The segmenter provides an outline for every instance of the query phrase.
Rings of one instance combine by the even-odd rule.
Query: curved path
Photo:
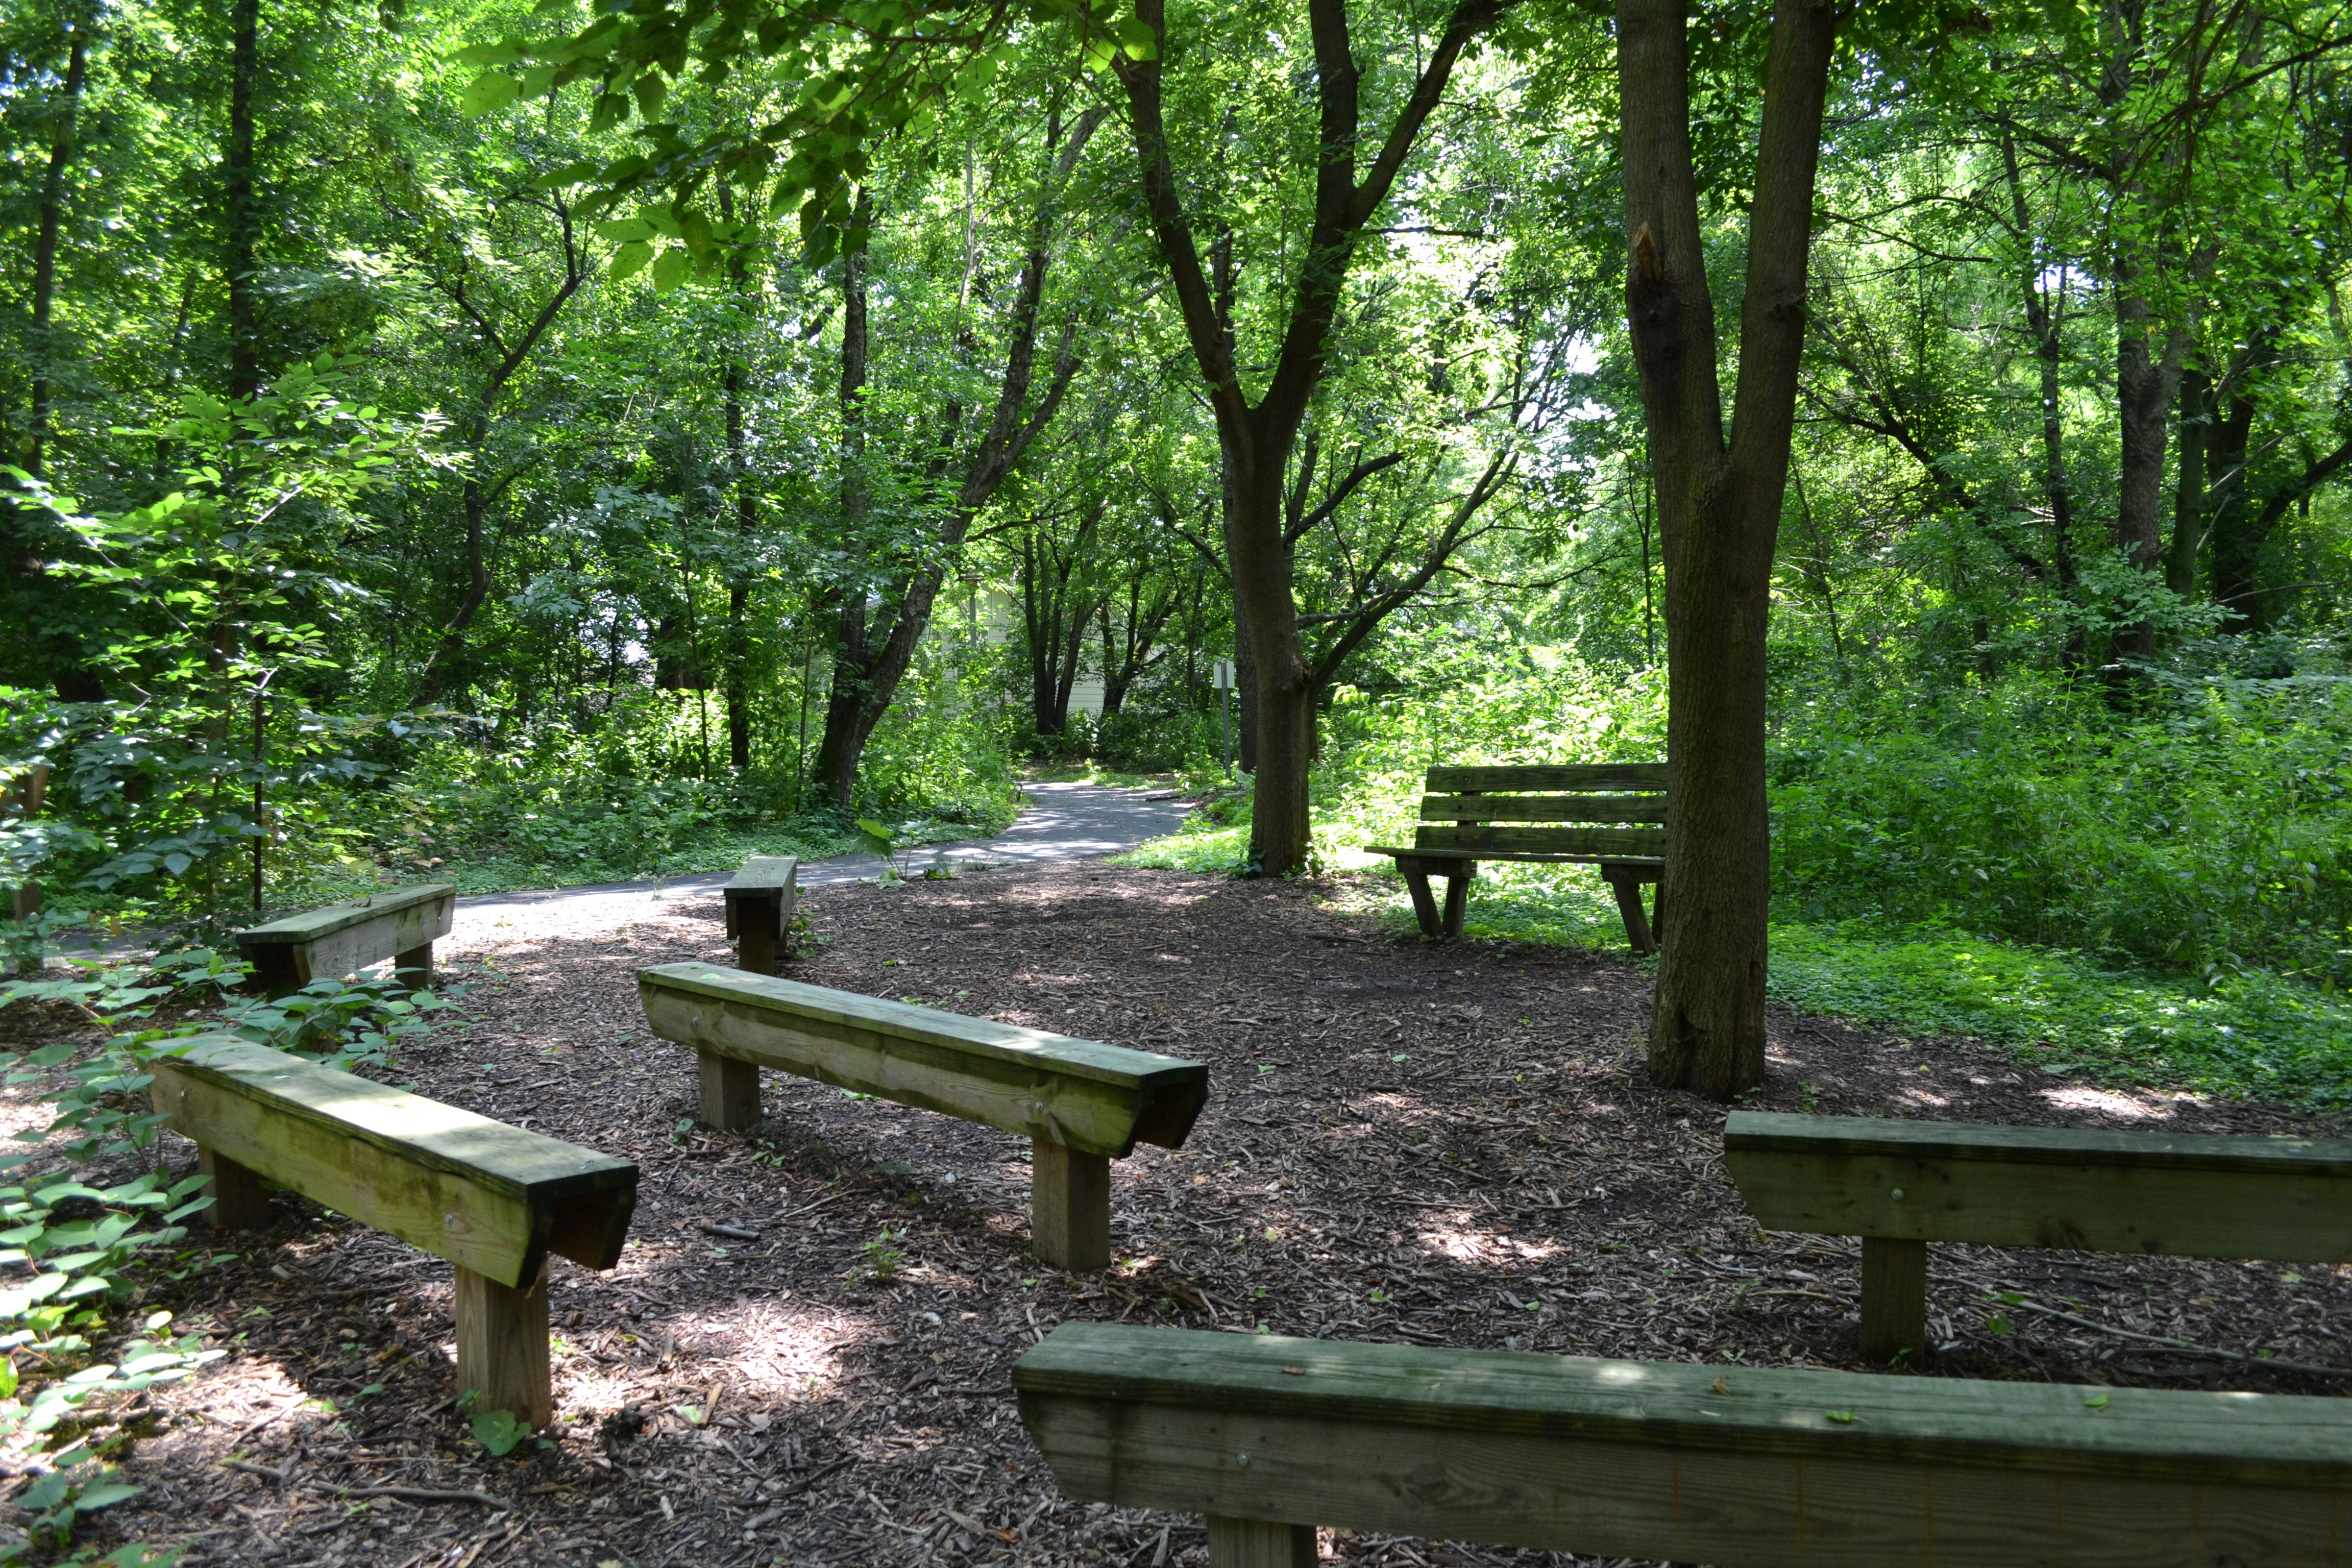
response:
[[[1109,857],[1175,830],[1188,808],[1175,798],[1151,799],[1164,794],[1076,783],[1037,783],[1022,786],[1023,808],[1013,826],[992,837],[925,847],[914,850],[909,869],[917,876],[929,864],[1004,866]],[[459,910],[554,905],[585,907],[608,901],[616,922],[634,910],[687,893],[705,894],[723,886],[732,873],[723,872],[656,880],[460,897]],[[873,879],[883,871],[883,858],[871,854],[856,854],[802,864],[798,883],[803,889]]]

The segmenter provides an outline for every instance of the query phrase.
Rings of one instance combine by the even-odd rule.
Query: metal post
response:
[[[1232,714],[1232,698],[1235,680],[1234,661],[1227,659],[1217,659],[1213,666],[1213,683],[1221,697],[1221,755],[1225,773],[1229,783],[1233,775]]]

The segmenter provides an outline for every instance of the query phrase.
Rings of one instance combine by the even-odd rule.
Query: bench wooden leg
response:
[[[1436,938],[1444,934],[1440,913],[1432,893],[1428,871],[1420,863],[1402,861],[1398,864],[1407,882],[1419,926],[1424,937]]]
[[[758,1127],[762,1117],[758,1067],[754,1064],[709,1053],[698,1053],[699,1082],[699,1120],[708,1126],[729,1131],[749,1131]]]
[[[413,992],[422,992],[431,987],[435,975],[433,946],[429,942],[420,946],[396,954],[393,965],[393,974],[395,981]]]
[[[296,951],[288,944],[259,945],[242,954],[251,966],[251,973],[244,988],[249,993],[274,999],[299,991],[310,978]]]
[[[1927,1243],[1921,1240],[1865,1237],[1862,1240],[1861,1354],[1867,1361],[1885,1364],[1907,1351],[1916,1363],[1926,1349],[1926,1281]]]
[[[765,902],[751,901],[743,906],[740,916],[743,921],[738,940],[738,968],[760,975],[775,975],[778,946],[774,934],[772,908]]]
[[[475,1391],[471,1410],[478,1414],[504,1408],[534,1427],[546,1426],[552,1417],[546,1279],[544,1268],[528,1289],[513,1289],[461,1266],[456,1269],[456,1313],[459,1392]]]
[[[1645,955],[1656,952],[1657,945],[1643,903],[1641,883],[1631,869],[1603,867],[1602,873],[1612,887],[1633,949],[1636,953]]]
[[[1109,1163],[1107,1157],[1079,1152],[1040,1138],[1033,1142],[1033,1247],[1038,1258],[1049,1264],[1076,1273],[1105,1269],[1109,1264]]]
[[[1462,862],[1458,870],[1446,877],[1446,893],[1443,917],[1443,933],[1448,939],[1457,940],[1461,938],[1466,908],[1466,894],[1476,869],[1475,863]]]
[[[257,1229],[268,1226],[271,1218],[267,1192],[257,1173],[200,1144],[197,1158],[198,1171],[208,1179],[208,1192],[215,1201],[205,1212],[215,1228],[229,1230]]]
[[[1313,1527],[1257,1521],[1234,1519],[1212,1514],[1206,1517],[1211,1568],[1314,1568],[1318,1561],[1317,1531]]]

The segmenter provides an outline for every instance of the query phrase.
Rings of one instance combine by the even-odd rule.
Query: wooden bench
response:
[[[1127,1157],[1138,1142],[1179,1148],[1205,1101],[1208,1070],[1203,1064],[690,962],[640,969],[639,984],[650,1026],[656,1037],[692,1047],[700,1058],[700,1119],[721,1130],[749,1130],[761,1122],[758,1068],[766,1067],[1030,1137],[1033,1141],[1033,1244],[1040,1258],[1072,1271],[1103,1268],[1109,1263],[1109,1159]]]
[[[1412,847],[1372,847],[1370,852],[1392,857],[1408,883],[1421,930],[1428,938],[1461,936],[1468,884],[1480,860],[1593,864],[1613,890],[1632,946],[1640,954],[1656,952],[1655,910],[1644,910],[1642,884],[1661,882],[1665,847],[1666,765],[1656,763],[1431,767],[1414,842]],[[1431,876],[1447,879],[1442,916],[1431,892]]]
[[[1862,1237],[1862,1353],[1877,1362],[1925,1348],[1926,1266],[1928,1241],[2326,1263],[2352,1262],[2352,1142],[2277,1138],[2076,1130],[1734,1111],[1725,1126],[1725,1163],[1762,1228]]]
[[[234,1037],[204,1037],[153,1059],[151,1097],[171,1128],[195,1142],[215,1204],[209,1212],[220,1228],[253,1228],[268,1223],[264,1182],[289,1188],[455,1264],[458,1385],[477,1392],[476,1409],[507,1409],[536,1426],[552,1419],[545,1268],[551,1252],[600,1271],[616,1265],[635,1201],[636,1165]]]
[[[794,914],[798,862],[795,857],[757,857],[749,860],[723,889],[727,936],[736,943],[739,969],[764,976],[777,973],[777,960],[789,955],[790,931]]]
[[[340,977],[391,958],[395,974],[418,990],[429,984],[433,974],[433,942],[451,931],[456,894],[454,885],[436,883],[394,889],[310,910],[234,933],[240,953],[252,966],[251,987],[268,996],[287,995],[320,976]]]
[[[1077,1500],[1206,1515],[1212,1568],[1312,1568],[1318,1525],[1496,1545],[1737,1568],[2339,1568],[2352,1550],[2352,1399],[1985,1382],[1422,1348],[1093,1323],[1064,1323],[1013,1367],[1022,1418],[1064,1492]]]

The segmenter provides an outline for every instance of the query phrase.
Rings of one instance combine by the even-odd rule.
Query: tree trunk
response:
[[[850,809],[860,759],[873,725],[862,720],[870,668],[864,589],[854,586],[845,593],[839,617],[831,685],[814,774],[838,810]],[[845,530],[852,538],[862,533],[870,498],[864,470],[866,441],[865,391],[868,369],[868,314],[863,249],[852,248],[843,258],[844,317],[842,363],[838,394],[841,424],[839,497]],[[860,193],[858,212],[869,212],[868,198]]]
[[[725,378],[727,437],[735,485],[738,546],[740,552],[730,584],[727,632],[729,665],[725,689],[730,763],[739,773],[751,767],[751,640],[749,622],[751,552],[757,528],[757,504],[751,487],[742,399],[744,371],[739,357],[731,353]]]
[[[85,82],[89,22],[78,19],[73,25],[67,75],[55,113],[50,155],[45,175],[36,245],[30,348],[34,360],[26,468],[35,478],[42,477],[50,414],[54,350],[51,334],[58,248],[65,197],[65,174],[75,146],[79,103]]]
[[[1731,441],[1727,447],[1689,130],[1687,14],[1684,0],[1618,0],[1618,56],[1629,245],[1628,310],[1656,481],[1664,572],[1669,682],[1669,795],[1663,944],[1648,1051],[1653,1081],[1727,1100],[1762,1080],[1769,859],[1765,769],[1766,637],[1773,554],[1787,476],[1805,315],[1804,291],[1820,134],[1835,25],[1835,10],[1817,0],[1784,0],[1776,7],[1767,68]]]
[[[2162,567],[2165,556],[2163,484],[2168,421],[2179,389],[2188,338],[2179,329],[2165,331],[2160,351],[2148,301],[2137,286],[2140,270],[2136,265],[2122,270],[2116,295],[2117,327],[2116,395],[2119,427],[2116,542],[2134,565],[2154,573]],[[2155,654],[2154,626],[2145,623],[2124,630],[2119,638],[2121,650],[2136,658],[2146,659]]]
[[[2188,367],[2182,374],[2179,399],[2179,438],[2172,533],[2164,561],[2168,590],[2185,599],[2195,594],[2198,559],[2204,531],[2207,447],[2211,412],[2211,381],[2201,370]]]
[[[257,198],[255,162],[255,98],[259,77],[258,34],[259,0],[234,0],[230,124],[224,161],[224,266],[228,294],[230,353],[229,391],[233,398],[254,396],[263,384],[258,328],[257,262]]]
[[[2072,494],[2064,447],[2061,374],[2063,359],[2060,316],[2043,285],[2043,269],[2031,242],[2036,231],[2026,201],[2012,134],[2004,131],[2000,139],[2016,239],[2023,249],[2018,281],[2037,360],[2042,416],[2042,480],[2051,515],[2053,536],[2052,562],[2062,600],[2071,609],[2079,598],[2079,567],[2073,548]],[[2080,670],[2084,650],[2084,637],[2079,619],[2070,617],[2060,666],[2071,675]],[[2062,268],[2056,298],[2063,306],[2065,274]]]

